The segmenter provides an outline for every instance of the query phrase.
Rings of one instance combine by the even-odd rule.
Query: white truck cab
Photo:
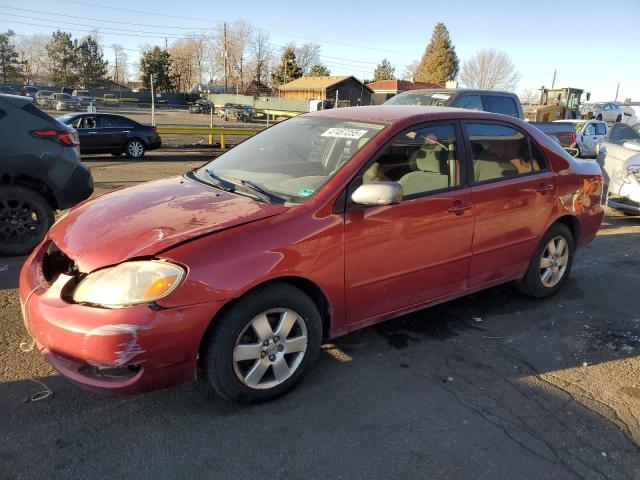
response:
[[[579,150],[578,157],[597,157],[597,146],[604,141],[608,135],[609,129],[607,122],[599,120],[557,120],[556,123],[570,123],[574,125],[576,130],[576,147]]]

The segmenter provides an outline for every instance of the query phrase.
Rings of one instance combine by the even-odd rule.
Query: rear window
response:
[[[485,95],[484,97],[486,110],[490,112],[502,114],[512,116],[518,118],[519,116],[517,107],[515,102],[513,98],[507,96],[495,95]]]
[[[60,123],[52,117],[46,113],[39,109],[31,103],[27,103],[21,108],[25,111],[41,119],[46,121],[52,125],[56,126],[56,127],[60,126]]]
[[[635,130],[631,127],[625,124],[617,123],[611,128],[609,138],[609,142],[620,145],[627,141],[636,141],[640,142],[640,134]]]

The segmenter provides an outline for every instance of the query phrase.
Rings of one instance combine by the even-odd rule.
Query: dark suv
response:
[[[79,140],[75,130],[62,124],[37,108],[30,97],[0,95],[0,255],[21,255],[29,253],[42,239],[55,220],[54,211],[66,209],[91,196],[93,190],[93,181],[89,168],[80,163]]]

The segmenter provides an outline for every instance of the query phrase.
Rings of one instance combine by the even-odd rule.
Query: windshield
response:
[[[58,95],[57,93],[57,98],[62,99],[67,99],[71,98],[71,95],[64,93],[59,93]]]
[[[433,106],[447,106],[448,102],[452,95],[448,93],[430,92],[427,93],[423,92],[405,92],[395,96],[383,103],[386,105],[410,105]]]
[[[622,145],[626,142],[630,141],[640,143],[640,130],[637,125],[634,127],[621,123],[614,123],[613,127],[610,130],[609,134],[608,141],[615,144]]]
[[[89,96],[89,91],[83,90],[78,90],[80,91],[76,91],[76,96]]]
[[[246,183],[250,183],[278,198],[283,202],[302,203],[317,191],[342,167],[374,136],[383,129],[385,125],[352,121],[341,119],[301,116],[282,122],[250,138],[203,167],[197,173],[198,177],[210,183],[221,180],[234,185],[237,190],[245,190]]]

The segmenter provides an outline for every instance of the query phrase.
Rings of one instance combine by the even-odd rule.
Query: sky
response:
[[[395,68],[397,76],[401,76],[411,61],[420,59],[438,21],[447,26],[461,64],[478,50],[492,48],[507,53],[521,76],[516,93],[551,85],[555,69],[557,86],[570,86],[590,91],[595,101],[613,100],[620,81],[618,101],[629,97],[640,102],[640,0],[583,1],[480,1],[435,2],[406,0],[397,4],[387,1],[350,2],[330,0],[310,2],[289,0],[268,2],[187,0],[182,2],[111,0],[101,3],[97,0],[32,0],[28,2],[0,0],[0,31],[11,29],[20,35],[49,34],[57,27],[81,37],[98,28],[105,50],[105,57],[113,63],[113,51],[107,46],[117,43],[131,50],[127,52],[133,62],[140,48],[147,45],[160,45],[193,31],[212,29],[221,22],[231,22],[240,18],[269,33],[271,43],[278,47],[293,41],[299,44],[310,41],[321,44],[322,60],[334,75],[353,75],[361,79],[372,79],[375,65],[386,57]]]

